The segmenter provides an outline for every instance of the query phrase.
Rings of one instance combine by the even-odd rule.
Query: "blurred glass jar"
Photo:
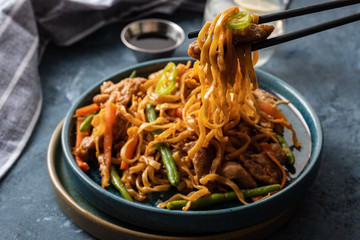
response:
[[[208,21],[212,21],[217,15],[228,8],[232,6],[238,6],[240,10],[244,10],[248,11],[253,14],[263,15],[268,13],[280,11],[285,9],[285,5],[282,0],[207,0],[206,3],[204,13],[204,22]],[[276,47],[268,47],[270,48],[263,49],[259,51],[259,60],[255,67],[259,67],[265,64],[271,57],[274,53]],[[273,25],[275,28],[274,32],[272,33],[270,37],[275,37],[284,33],[284,22],[280,20],[275,22],[265,23],[268,25]]]

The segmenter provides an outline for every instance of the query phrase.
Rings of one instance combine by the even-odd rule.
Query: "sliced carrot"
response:
[[[123,170],[125,170],[129,168],[129,163],[125,162],[126,161],[121,161],[120,169]]]
[[[285,118],[281,111],[276,106],[269,103],[265,101],[259,100],[257,102],[260,109],[262,111],[271,116],[275,119],[285,119]]]
[[[75,156],[75,159],[77,164],[80,168],[82,170],[85,172],[89,170],[90,168],[88,164],[77,156]]]
[[[85,137],[90,135],[90,129],[82,132],[81,130],[80,132],[80,127],[83,122],[86,118],[84,117],[78,117],[76,121],[76,140],[75,147],[81,146],[80,145],[82,141]]]
[[[268,143],[261,143],[260,145],[264,151],[267,156],[279,167],[282,173],[282,181],[280,187],[281,185],[281,190],[284,186],[286,181],[286,173],[283,167],[277,159],[275,154],[271,147]]]
[[[105,188],[109,183],[110,175],[109,171],[111,163],[112,153],[113,135],[112,131],[116,116],[116,105],[110,102],[106,105],[105,114],[105,119],[104,142],[104,165],[106,166],[100,166],[102,179],[102,187]]]
[[[82,116],[86,116],[91,114],[92,113],[100,110],[100,107],[96,104],[94,103],[89,105],[76,109],[75,113],[75,117]]]
[[[75,146],[76,148],[79,147],[82,141],[85,137],[90,135],[90,129],[89,129],[85,131],[80,131],[80,127],[83,122],[86,118],[84,117],[78,117],[76,121],[76,141]],[[79,156],[75,156],[75,159],[78,166],[84,171],[88,171],[89,169],[89,167],[87,163],[82,160]]]
[[[134,155],[134,153],[138,143],[138,137],[136,136],[127,146],[127,148],[125,150],[125,157],[129,159],[132,159]],[[126,161],[121,161],[120,169],[123,170],[125,170],[129,168],[129,163],[125,162]],[[140,112],[137,112],[136,117],[137,119],[141,120],[142,118]]]
[[[94,116],[91,122],[91,125],[94,127],[98,126],[100,123],[100,112]]]
[[[132,159],[134,155],[134,153],[138,143],[138,136],[135,136],[135,137],[132,141],[128,143],[126,148],[125,151],[125,157],[128,159]],[[120,169],[124,170],[128,168],[129,168],[129,164],[127,162],[123,161],[122,160],[120,167]]]
[[[178,108],[174,109],[170,109],[168,112],[168,113],[171,117],[175,117],[183,119],[182,118],[183,112],[183,108]]]

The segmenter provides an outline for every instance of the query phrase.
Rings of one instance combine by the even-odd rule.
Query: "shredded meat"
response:
[[[146,78],[138,77],[135,78],[128,78],[124,79],[118,83],[116,84],[110,81],[106,82],[102,85],[101,84],[100,89],[101,93],[97,95],[93,98],[93,101],[99,105],[108,101],[119,103],[125,106],[127,106],[130,101],[132,97],[140,88],[143,83],[147,81],[148,80]]]
[[[234,30],[233,31],[233,44],[236,45],[238,44],[253,43],[262,41],[268,38],[273,31],[274,27],[270,25],[259,25],[251,23],[248,27],[242,29]],[[198,45],[197,40],[196,40],[189,45],[188,53],[189,55],[190,56],[200,61],[200,57],[201,51]]]
[[[208,148],[202,148],[197,152],[192,160],[194,165],[195,173],[199,176],[199,180],[200,179],[209,173],[212,161],[215,157],[216,151],[215,153],[215,148],[211,146],[210,144]]]
[[[276,166],[276,164],[269,159],[267,157],[265,153],[261,153],[259,154],[245,154],[241,155],[239,159],[241,163],[249,172],[252,176],[253,178],[262,183],[267,184],[277,184],[281,182],[281,173],[280,169]]]
[[[278,99],[273,95],[261,89],[255,89],[257,90],[253,91],[254,95],[257,100],[261,100],[267,102],[271,104],[275,104]]]
[[[252,23],[247,27],[241,29],[233,30],[233,41],[234,45],[238,44],[249,43],[253,43],[257,42],[262,41],[268,38],[273,31],[274,27],[270,25],[259,25]]]
[[[91,136],[89,136],[84,138],[79,146],[75,149],[74,154],[79,157],[83,160],[86,161],[88,161],[94,158],[95,156],[95,145],[94,138]]]
[[[201,148],[195,155],[191,160],[192,160],[194,167],[195,173],[198,177],[200,179],[206,175],[209,174],[211,165],[213,160],[216,156],[216,149],[211,145],[210,145],[206,148]],[[194,146],[195,142],[185,143],[184,147],[185,151],[190,149]]]
[[[117,111],[115,121],[113,127],[113,136],[114,140],[121,138],[123,138],[125,139],[127,135],[127,128],[128,130],[127,123],[128,123],[126,119],[118,112]]]
[[[236,181],[236,182],[240,188],[254,188],[258,186],[256,182],[253,178],[248,172],[241,164],[237,162],[229,161],[230,162],[225,162],[220,170],[220,175],[221,175],[232,180]]]
[[[109,99],[110,95],[108,94],[98,94],[93,97],[93,102],[100,106],[100,104],[103,104],[104,103]]]
[[[281,147],[280,144],[276,143],[274,143],[270,144],[270,145],[273,151],[274,152],[277,159],[280,163],[282,165],[284,164],[287,158],[287,156],[285,152]]]
[[[200,55],[201,51],[198,45],[198,44],[197,40],[193,41],[189,46],[188,51],[188,55],[195,59],[200,60]]]

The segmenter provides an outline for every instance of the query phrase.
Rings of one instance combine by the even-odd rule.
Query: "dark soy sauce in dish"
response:
[[[167,36],[156,33],[145,33],[147,34],[143,34],[136,36],[129,41],[130,43],[131,44],[139,48],[154,50],[158,50],[168,48],[173,46],[177,43],[176,42],[175,40]]]

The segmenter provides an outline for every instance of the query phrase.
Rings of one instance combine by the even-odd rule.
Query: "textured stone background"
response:
[[[310,103],[318,115],[322,124],[325,138],[319,175],[309,190],[299,202],[299,206],[293,216],[285,226],[269,239],[360,239],[360,134],[360,102],[358,98],[360,90],[360,21],[288,43],[282,44],[271,59],[262,69],[286,81],[301,93]],[[13,168],[0,183],[0,239],[93,239],[88,234],[74,224],[61,210],[55,200],[51,191],[46,165],[46,152],[51,133],[80,93],[101,79],[123,68],[137,63],[134,57],[124,46],[118,37],[124,24],[119,23],[105,27],[82,41],[70,47],[59,47],[49,44],[39,67],[44,97],[43,109],[37,126],[25,150]],[[355,6],[309,16],[286,20],[286,33],[335,18],[359,12],[360,6]],[[161,16],[179,23],[187,32],[201,27],[202,16],[186,12],[173,16]],[[324,1],[292,1],[290,8],[294,8]],[[186,49],[191,40],[187,40],[175,53],[174,56],[186,56]]]

